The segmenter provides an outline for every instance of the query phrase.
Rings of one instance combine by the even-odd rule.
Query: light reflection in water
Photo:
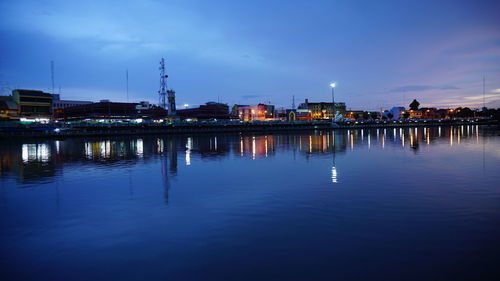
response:
[[[163,139],[159,138],[157,140],[157,150],[158,154],[163,154],[164,150],[164,144]]]
[[[139,157],[143,157],[144,152],[144,148],[143,139],[137,139],[137,154]]]
[[[188,137],[187,139],[185,155],[185,161],[187,166],[191,165],[191,151],[193,146],[192,145],[192,137]]]
[[[50,158],[50,149],[47,143],[42,143],[40,144],[23,144],[22,147],[22,161],[26,163],[35,161],[38,162],[48,162]]]
[[[332,172],[331,170],[332,176],[331,174],[332,183],[338,183],[337,174],[337,170],[335,166],[332,166]]]
[[[244,154],[244,148],[243,137],[240,137],[240,156],[243,156]]]
[[[404,138],[405,140],[405,135],[403,130],[401,129],[402,130],[401,134],[400,138],[401,136],[401,144],[403,148],[405,145]]]
[[[452,127],[454,126],[450,127],[450,146],[453,146],[453,134],[454,128]]]
[[[256,158],[256,140],[255,135],[252,139],[252,159],[255,160]]]
[[[260,135],[242,134],[233,136],[229,135],[186,137],[159,136],[138,138],[130,137],[126,138],[98,139],[91,140],[79,139],[57,140],[50,142],[35,144],[28,143],[19,145],[18,156],[21,163],[36,162],[62,162],[75,161],[75,159],[97,161],[104,164],[129,159],[150,159],[153,154],[163,155],[167,152],[166,156],[170,161],[169,170],[177,171],[177,154],[179,150],[185,153],[185,160],[186,166],[190,166],[194,157],[222,157],[232,152],[236,155],[243,156],[247,155],[253,159],[274,157],[275,145],[281,149],[290,149],[298,153],[308,157],[318,154],[331,153],[335,151],[343,153],[347,150],[353,151],[355,147],[373,149],[372,145],[376,145],[384,149],[386,137],[392,140],[389,145],[399,145],[405,148],[407,136],[411,148],[416,153],[419,148],[419,142],[424,142],[429,146],[441,136],[448,137],[449,145],[454,146],[470,140],[479,141],[479,128],[477,124],[463,127],[438,127],[422,128],[423,134],[419,136],[417,128],[382,129],[338,130],[331,132],[316,131],[309,133],[282,135],[278,134],[266,135]],[[331,169],[331,179],[338,179],[338,167],[334,162]],[[16,157],[15,150],[11,152],[4,149],[3,155]],[[387,132],[391,132],[394,136],[385,136]],[[370,138],[375,133],[379,138]],[[180,138],[184,140],[174,141]]]

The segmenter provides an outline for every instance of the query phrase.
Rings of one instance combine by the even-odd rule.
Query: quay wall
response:
[[[127,135],[164,134],[182,134],[205,133],[236,132],[263,132],[286,131],[309,130],[351,129],[374,128],[418,127],[441,126],[472,125],[497,125],[500,123],[495,120],[472,120],[448,121],[444,120],[439,122],[427,122],[422,121],[416,122],[394,122],[390,121],[382,122],[371,122],[367,123],[357,122],[339,122],[335,123],[318,121],[304,122],[251,122],[247,123],[231,122],[220,122],[200,123],[202,122],[160,124],[152,123],[132,124],[112,123],[66,124],[0,124],[0,138],[35,137],[61,137],[84,136],[104,136]]]

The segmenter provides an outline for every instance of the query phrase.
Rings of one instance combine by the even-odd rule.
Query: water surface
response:
[[[0,142],[0,276],[2,280],[270,280],[500,280],[500,138],[498,129],[472,125],[451,127],[322,131],[291,133],[116,137],[112,138],[76,138],[56,140],[5,140]]]

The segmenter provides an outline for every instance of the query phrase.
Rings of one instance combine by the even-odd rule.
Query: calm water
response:
[[[333,133],[317,131],[286,134],[248,134],[122,137],[108,138],[77,138],[64,140],[0,141],[0,280],[258,280],[269,279],[292,280],[500,280],[500,131],[474,126],[338,131]]]

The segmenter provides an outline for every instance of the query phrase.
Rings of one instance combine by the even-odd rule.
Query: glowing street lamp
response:
[[[336,83],[331,83],[330,86],[332,90],[332,124],[335,120],[335,103],[334,94],[334,90],[336,86]]]

